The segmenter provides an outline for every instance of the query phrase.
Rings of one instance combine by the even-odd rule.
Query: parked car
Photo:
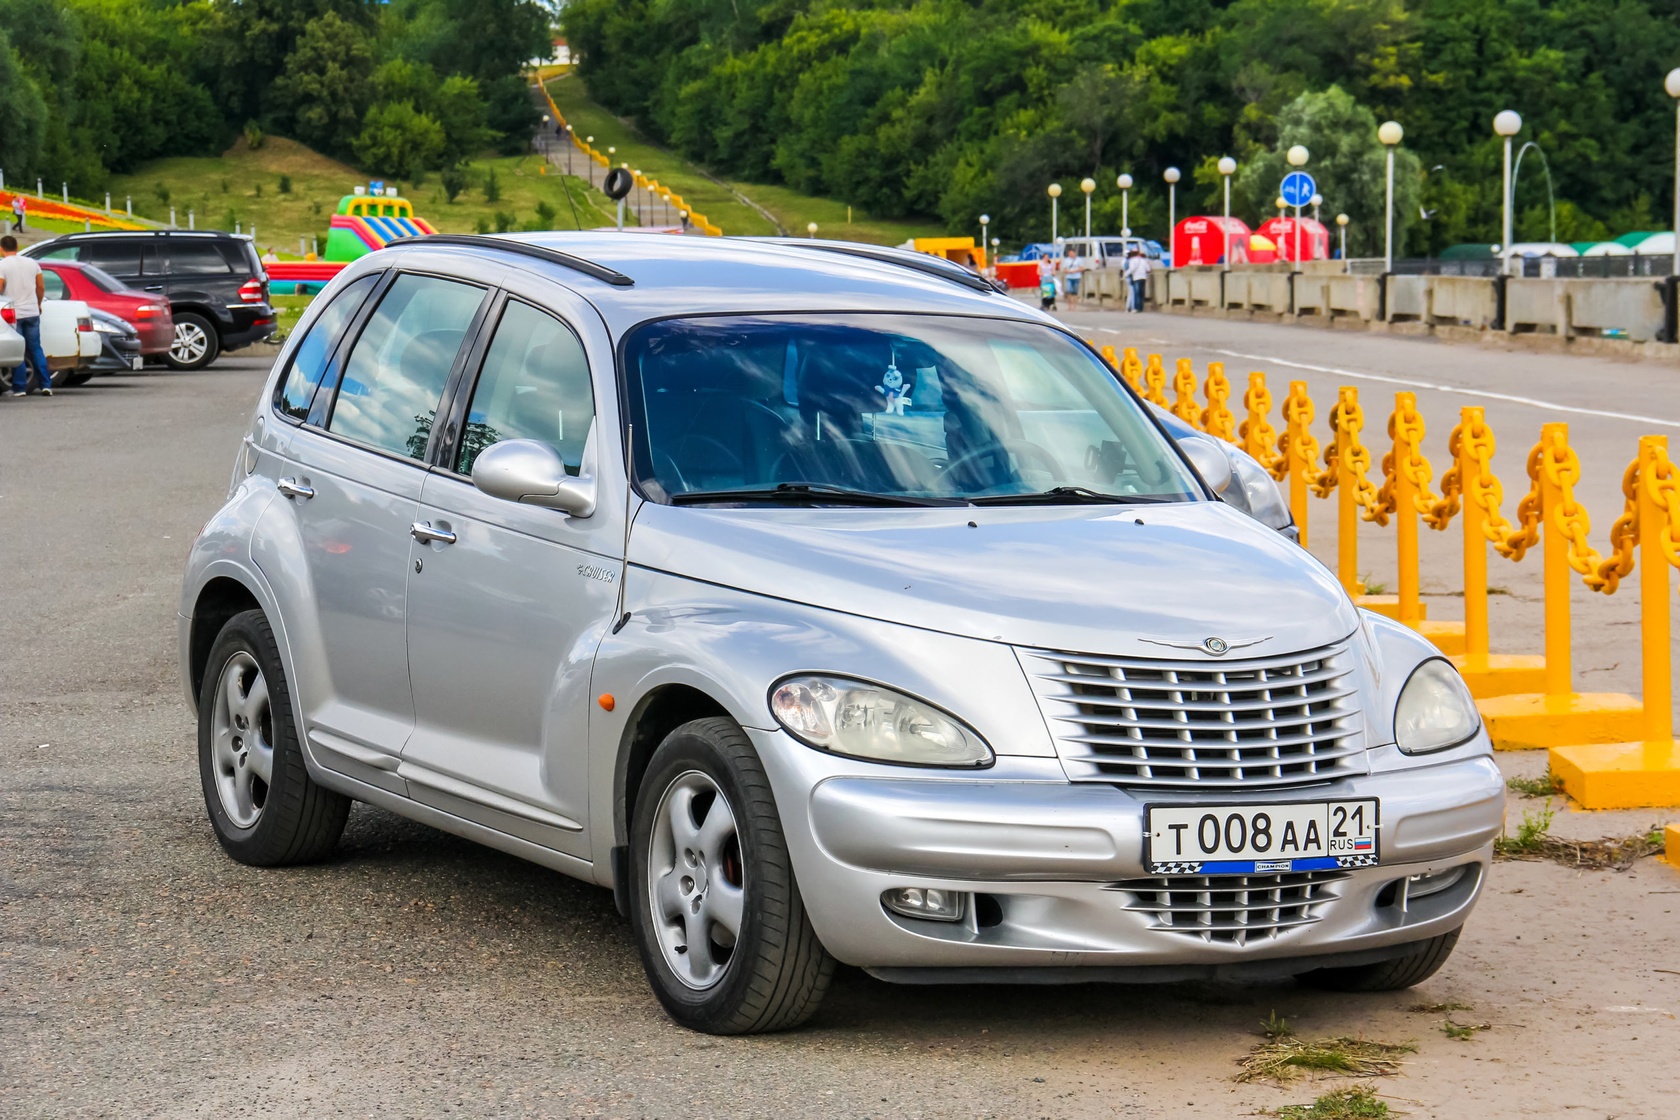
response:
[[[1170,262],[1170,257],[1166,257],[1162,246],[1156,241],[1134,237],[1116,237],[1069,238],[1060,246],[1064,255],[1071,249],[1079,269],[1104,268],[1123,268],[1127,257],[1135,250],[1142,249],[1153,268]]]
[[[22,336],[14,327],[11,320],[0,317],[0,382],[0,388],[9,387],[11,370],[24,361],[25,344]]]
[[[174,341],[174,328],[169,302],[158,295],[127,286],[97,266],[64,260],[41,261],[46,294],[49,299],[80,299],[93,309],[106,312],[128,323],[134,328],[141,353],[146,356],[162,356],[170,350]]]
[[[41,343],[50,369],[56,377],[61,373],[71,374],[91,364],[100,354],[101,346],[88,305],[80,300],[49,299],[41,303]],[[16,316],[11,300],[0,294],[0,320],[15,328]]]
[[[264,340],[276,331],[276,316],[268,300],[268,279],[249,237],[220,232],[170,231],[73,233],[37,243],[24,252],[44,262],[63,260],[94,265],[126,285],[165,296],[170,306],[174,339],[164,358],[172,368],[190,370],[206,367],[223,352],[236,350]]]
[[[794,244],[587,234],[430,237],[363,256],[325,288],[285,346],[242,438],[227,499],[190,548],[178,613],[182,679],[198,717],[201,787],[215,835],[232,858],[257,867],[324,857],[359,799],[613,889],[660,1003],[678,1023],[717,1034],[786,1029],[815,1011],[837,960],[904,983],[1290,977],[1328,988],[1373,992],[1417,984],[1444,964],[1481,891],[1503,817],[1505,786],[1470,695],[1450,663],[1412,629],[1356,608],[1331,573],[1276,529],[1214,498],[1232,459],[1205,439],[1176,444],[1134,392],[1068,329],[967,272],[913,253],[812,240]]]
[[[141,335],[132,324],[110,313],[95,308],[90,311],[102,348],[99,357],[85,370],[76,375],[81,379],[73,384],[84,383],[95,375],[136,371],[143,368],[144,360]]]

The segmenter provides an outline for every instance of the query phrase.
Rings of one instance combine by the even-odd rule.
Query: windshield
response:
[[[715,492],[721,500],[750,500],[755,491],[800,491],[816,501],[846,504],[845,493],[914,500],[1009,503],[1011,498],[1077,490],[1086,499],[1182,501],[1202,496],[1194,477],[1139,404],[1095,356],[1064,334],[1044,325],[967,317],[866,314],[671,319],[642,327],[627,341],[628,382],[638,481],[653,500],[691,502]]]

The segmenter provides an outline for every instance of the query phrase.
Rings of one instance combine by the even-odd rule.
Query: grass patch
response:
[[[277,312],[277,329],[270,341],[276,343],[284,342],[314,298],[312,295],[287,295],[271,294],[270,302]]]
[[[176,157],[144,163],[133,175],[115,177],[110,185],[114,204],[132,195],[136,215],[166,223],[173,205],[179,225],[185,229],[192,209],[198,229],[231,228],[236,220],[248,233],[255,224],[259,248],[296,257],[301,239],[319,239],[323,250],[330,221],[340,198],[368,180],[368,174],[283,137],[268,136],[261,148],[252,150],[242,138],[220,157]],[[542,158],[534,153],[515,157],[487,157],[471,161],[466,170],[467,185],[451,203],[438,175],[429,175],[418,183],[387,181],[413,203],[417,213],[443,232],[474,232],[482,224],[494,230],[497,212],[510,216],[514,229],[537,223],[540,206],[550,207],[553,228],[566,229],[612,224],[604,196],[589,190],[584,180],[565,177],[551,168],[544,174]],[[493,202],[485,198],[484,183],[493,168],[500,196]],[[290,190],[280,190],[283,178]]]
[[[1473,1009],[1471,1005],[1455,1001],[1430,1004],[1417,1004],[1407,1009],[1412,1013],[1435,1014],[1448,1014],[1455,1011],[1467,1011]]]
[[[1259,1046],[1243,1061],[1237,1080],[1245,1082],[1264,1080],[1283,1082],[1307,1072],[1362,1077],[1389,1075],[1398,1071],[1402,1054],[1415,1052],[1416,1046],[1409,1043],[1389,1044],[1354,1038],[1327,1038],[1309,1042],[1289,1037],[1271,1040]]]
[[[1562,793],[1561,779],[1549,770],[1539,778],[1514,777],[1507,780],[1508,789],[1526,798],[1548,797]]]
[[[1382,582],[1373,580],[1369,572],[1359,577],[1359,581],[1365,588],[1365,594],[1372,595],[1381,595],[1387,593],[1388,585]]]
[[[914,237],[938,236],[943,232],[937,220],[920,221],[869,217],[840,201],[805,195],[783,185],[738,182],[731,185],[766,209],[794,236],[806,236],[808,223],[814,221],[819,225],[817,237],[897,246]],[[977,222],[973,234],[977,239],[979,231]]]
[[[1542,854],[1555,812],[1549,803],[1536,810],[1526,810],[1515,836],[1502,835],[1495,840],[1494,848],[1496,856],[1507,858],[1533,857]]]
[[[1278,1016],[1274,1008],[1270,1013],[1268,1018],[1260,1023],[1262,1033],[1267,1039],[1275,1041],[1292,1036],[1293,1033],[1286,1018]]]
[[[1608,837],[1595,840],[1569,840],[1551,836],[1548,832],[1554,815],[1549,802],[1537,811],[1526,811],[1515,837],[1501,835],[1495,841],[1495,858],[1511,860],[1547,860],[1578,869],[1605,870],[1624,870],[1640,859],[1665,853],[1665,840],[1662,825],[1654,825],[1646,831],[1625,837]]]
[[[1369,1086],[1355,1086],[1329,1092],[1317,1098],[1312,1104],[1285,1106],[1275,1114],[1287,1120],[1373,1120],[1391,1116],[1388,1107]]]
[[[1448,1038],[1457,1041],[1471,1041],[1477,1032],[1485,1031],[1491,1028],[1491,1024],[1459,1024],[1448,1018],[1442,1022],[1440,1029]]]

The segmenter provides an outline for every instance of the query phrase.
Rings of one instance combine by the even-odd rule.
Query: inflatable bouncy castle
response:
[[[386,188],[378,181],[342,197],[330,224],[328,240],[321,260],[287,261],[269,260],[264,263],[271,283],[295,285],[291,290],[299,294],[315,294],[348,263],[399,238],[437,233],[431,223],[414,215],[412,203],[398,196],[395,188]]]

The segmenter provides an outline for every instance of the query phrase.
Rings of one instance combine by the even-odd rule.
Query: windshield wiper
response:
[[[1125,495],[1108,493],[1073,485],[1060,485],[1041,492],[1018,494],[1004,494],[980,496],[969,499],[969,503],[976,506],[1003,505],[1098,504],[1119,504],[1126,505],[1175,502],[1184,500],[1178,497],[1155,495]]]
[[[772,488],[752,488],[688,491],[672,494],[669,499],[673,506],[709,502],[763,502],[788,503],[833,502],[856,505],[895,507],[960,506],[968,503],[952,499],[927,498],[880,493],[814,483],[782,483]]]

